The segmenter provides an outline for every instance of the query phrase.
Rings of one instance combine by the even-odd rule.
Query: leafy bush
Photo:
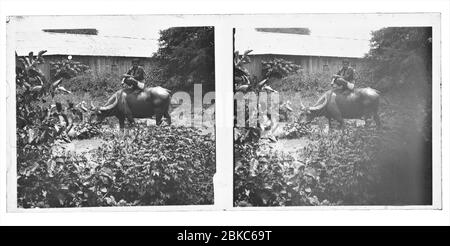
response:
[[[88,139],[93,137],[98,136],[101,134],[101,126],[98,124],[96,124],[86,121],[82,122],[81,122],[73,127],[73,137],[77,139]]]
[[[90,67],[86,65],[76,61],[64,59],[64,60],[54,62],[50,62],[50,72],[52,80],[56,80],[62,78],[69,79],[81,74],[83,74],[89,72]]]
[[[74,206],[86,206],[91,205],[93,206],[99,202],[96,194],[96,190],[88,186],[92,182],[97,182],[91,172],[87,165],[87,160],[81,156],[57,156],[53,155],[50,146],[30,146],[18,153],[18,163],[20,163],[17,176],[18,194],[18,207],[27,208],[69,207]]]
[[[18,200],[19,207],[25,201],[35,197],[47,195],[47,190],[38,189],[43,185],[44,187],[46,183],[40,183],[40,174],[44,172],[48,172],[48,166],[53,163],[48,160],[51,155],[51,147],[54,142],[65,137],[65,130],[61,120],[53,116],[49,105],[43,105],[46,100],[45,98],[50,95],[52,100],[57,91],[61,90],[60,82],[55,82],[47,81],[42,71],[38,69],[38,65],[45,62],[43,56],[46,51],[40,51],[36,57],[30,52],[28,57],[16,57],[16,106],[17,130],[16,134],[17,138],[17,164]],[[59,188],[50,187],[49,190]],[[57,199],[54,197],[47,199]]]
[[[314,205],[360,205],[431,204],[431,184],[430,139],[423,138],[418,132],[412,133],[417,128],[406,124],[412,124],[405,117],[402,121],[397,118],[399,124],[391,129],[381,132],[373,128],[357,127],[348,127],[344,132],[338,131],[324,133],[312,131],[308,136],[311,141],[305,148],[293,154],[271,149],[268,144],[255,142],[243,144],[235,144],[235,206],[291,206]]]
[[[133,128],[127,135],[123,136],[119,133],[111,133],[107,134],[104,145],[93,153],[92,159],[87,160],[85,156],[58,154],[40,146],[34,147],[18,155],[21,163],[28,163],[18,170],[18,203],[20,207],[55,207],[161,205],[213,204],[213,176],[215,172],[215,144],[210,135],[200,135],[196,130],[189,128],[167,126],[150,128]]]
[[[248,54],[253,50],[247,50],[242,55],[237,51],[233,54],[234,58],[233,63],[233,72],[234,78],[233,82],[234,86],[234,90],[237,91],[239,87],[239,86],[252,84],[251,83],[250,79],[250,75],[248,71],[245,67],[244,65],[250,62],[250,58]]]
[[[327,73],[312,73],[314,74],[306,73],[297,73],[285,77],[280,79],[272,79],[271,84],[273,88],[279,91],[290,91],[288,92],[297,91],[312,91],[320,93],[330,88],[331,76]]]
[[[279,136],[279,138],[287,138],[285,139],[299,138],[308,135],[311,131],[311,129],[308,123],[302,123],[297,120],[292,121],[294,122],[290,122],[283,126],[283,135]]]
[[[270,87],[267,79],[260,81],[250,79],[249,73],[244,65],[251,61],[248,54],[253,50],[247,50],[241,55],[239,51],[235,51],[233,63],[234,65],[234,79],[233,83],[235,92],[241,92],[245,93],[252,92],[259,96],[261,92],[267,92],[270,96],[270,93],[278,93]],[[239,127],[235,126],[234,134],[235,142],[240,142],[253,141],[259,139],[263,130],[265,122],[261,122],[264,117],[260,117],[259,112],[259,108],[249,108],[249,104],[246,103],[244,115],[245,119],[245,127]],[[235,123],[237,123],[237,103],[235,100],[234,105],[234,113]],[[256,127],[252,126],[249,122],[252,116],[256,118]],[[270,101],[267,106],[264,102],[262,102],[254,107],[270,107]],[[270,119],[270,115],[268,113],[266,119]],[[254,111],[254,116],[249,114]]]
[[[167,80],[164,75],[165,72],[163,67],[162,67],[156,63],[153,63],[153,64],[147,67],[145,67],[145,75],[146,73],[145,82],[145,86],[150,87],[156,86],[160,86],[168,89],[173,91],[177,89],[179,87],[172,86],[167,83]]]
[[[200,135],[198,131],[190,128],[167,126],[162,128],[149,129],[145,128],[136,128],[124,139],[113,138],[109,147],[103,149],[101,155],[109,157],[102,166],[115,170],[115,180],[112,193],[116,199],[123,199],[127,201],[150,205],[165,204],[213,204],[213,186],[212,179],[215,172],[215,144],[210,135]]]
[[[262,67],[263,65],[262,71],[264,75],[265,78],[269,78],[273,77],[278,78],[282,78],[287,76],[296,72],[300,69],[301,66],[294,63],[294,62],[290,61],[280,58],[275,58],[268,61],[262,61]]]
[[[30,52],[28,57],[20,57],[16,56],[16,98],[17,138],[17,147],[26,149],[28,145],[45,144],[52,143],[63,132],[63,128],[58,120],[51,113],[51,108],[48,106],[42,106],[48,96],[52,99],[59,90],[66,91],[63,87],[61,87],[59,82],[55,82],[47,81],[43,73],[38,67],[38,65],[45,62],[43,56],[46,51],[40,51],[36,57]]]
[[[239,51],[235,51],[234,55],[233,64],[233,72],[234,78],[233,83],[235,92],[240,91],[240,90],[244,92],[251,91],[258,91],[257,81],[251,81],[249,72],[244,65],[250,62],[250,58],[248,54],[252,51],[251,50],[247,50],[240,56]],[[250,117],[249,113],[250,109],[246,105],[244,114],[245,120],[245,127],[237,127],[235,124],[234,131],[234,143],[243,143],[249,141],[254,141],[260,139],[261,130],[257,127],[250,127],[248,123],[249,117]],[[237,103],[238,102],[234,101],[234,119],[236,125],[237,119]]]
[[[239,144],[244,144],[247,142],[252,142],[257,141],[260,139],[262,131],[260,128],[254,127],[236,127],[235,125],[234,130],[234,143]]]
[[[344,133],[337,131],[331,133],[326,136],[322,136],[315,142],[307,146],[304,153],[307,157],[306,161],[307,165],[313,169],[320,181],[313,189],[314,194],[320,199],[326,199],[334,204],[349,205],[371,204],[375,196],[373,189],[381,177],[377,173],[378,156],[381,150],[382,144],[381,139],[373,129],[365,129],[361,128],[349,129]]]
[[[108,73],[96,75],[96,76],[90,73],[86,73],[69,79],[63,82],[66,87],[73,92],[88,92],[94,97],[104,96],[106,94],[110,94],[116,91],[121,88],[121,76]]]
[[[317,141],[304,148],[305,163],[298,162],[294,156],[280,152],[248,150],[249,146],[243,147],[235,146],[237,150],[238,163],[235,178],[237,203],[244,201],[255,206],[323,205],[368,204],[372,198],[370,188],[374,186],[377,177],[374,172],[374,155],[379,149],[379,140],[370,135],[374,134],[361,129],[356,131],[349,131],[345,134],[337,133],[326,136],[320,136]]]
[[[91,73],[84,73],[77,76],[69,79],[63,82],[66,88],[75,93],[79,92],[88,93],[93,97],[101,97],[106,94],[110,94],[122,88],[121,82],[122,80],[122,76],[118,74],[106,73],[107,72],[95,75]],[[151,66],[145,68],[146,76],[144,82],[146,87],[157,86],[161,86],[171,90],[175,90],[180,88],[180,83],[183,83],[183,81],[179,81],[178,83],[170,83],[170,80],[166,80],[164,77],[164,70],[156,64],[152,64]]]
[[[293,156],[280,152],[264,148],[264,144],[253,143],[235,144],[234,192],[234,206],[292,206],[315,205],[329,205],[328,200],[319,201],[318,197],[312,193],[312,187],[317,184],[317,177],[314,169],[306,168],[304,164],[296,160]]]

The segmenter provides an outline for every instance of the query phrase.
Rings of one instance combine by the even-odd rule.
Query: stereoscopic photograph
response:
[[[435,206],[440,185],[434,181],[440,162],[433,155],[435,136],[436,95],[434,90],[438,84],[435,53],[440,41],[432,14],[414,15],[414,21],[424,25],[398,25],[394,14],[312,14],[304,15],[226,16],[221,17],[231,21],[254,20],[241,26],[224,22],[213,22],[220,17],[212,15],[188,21],[196,16],[171,15],[9,16],[7,20],[7,81],[13,94],[7,98],[9,130],[7,141],[13,154],[8,169],[8,205],[9,209],[149,206],[179,209],[181,205],[208,205],[212,208],[238,210],[244,207],[294,207],[315,206],[323,207],[346,206]],[[216,68],[230,68],[229,76],[217,76],[218,87],[224,94],[233,95],[234,104],[221,102],[219,127],[216,132],[215,101]],[[227,36],[232,47],[215,47],[215,29],[220,31],[216,38]],[[233,149],[216,149],[216,136],[223,141],[233,139]],[[223,155],[217,162],[223,171],[216,173],[216,151]],[[180,208],[197,210],[203,207],[185,206]],[[274,20],[274,26],[268,26],[266,20]],[[233,192],[233,200],[225,200]]]
[[[15,51],[15,83],[16,92],[14,108],[17,114],[13,121],[16,126],[15,139],[17,186],[17,208],[100,207],[105,206],[200,205],[214,205],[213,182],[216,166],[214,107],[215,73],[214,26],[170,26],[162,16],[10,16],[7,22],[7,50]]]
[[[430,26],[387,26],[365,20],[367,16],[343,14],[330,16],[324,15],[315,24],[280,27],[247,27],[234,29],[234,191],[234,207],[387,205],[432,205],[432,47],[436,44]]]

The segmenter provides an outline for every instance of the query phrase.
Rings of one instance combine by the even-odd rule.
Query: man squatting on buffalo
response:
[[[342,64],[343,67],[339,70],[337,74],[333,75],[334,83],[341,87],[342,88],[346,88],[351,91],[354,89],[355,85],[354,86],[355,80],[355,72],[353,68],[349,66],[349,62],[348,60],[344,60],[343,59]]]
[[[129,69],[127,73],[123,75],[124,77],[122,81],[122,83],[124,83],[132,87],[135,91],[139,91],[144,89],[144,86],[145,72],[142,66],[139,66],[139,60],[137,59],[133,59],[132,63],[132,67]]]

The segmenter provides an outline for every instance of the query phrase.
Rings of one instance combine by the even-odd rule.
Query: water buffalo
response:
[[[105,105],[99,108],[94,109],[95,113],[93,114],[97,121],[101,122],[105,117],[114,116],[118,117],[120,128],[123,129],[125,120],[126,118],[130,124],[134,124],[134,118],[150,118],[155,116],[157,125],[161,124],[163,115],[167,119],[167,123],[171,124],[171,118],[168,112],[171,100],[170,90],[157,86],[159,87],[150,87],[146,88],[141,91],[136,91],[131,88],[122,89],[113,94]]]
[[[378,128],[380,128],[381,124],[378,112],[380,93],[376,90],[368,87],[366,88],[357,88],[352,91],[349,91],[345,89],[333,89],[328,91],[323,94],[314,106],[310,107],[306,107],[301,103],[302,112],[300,116],[302,122],[308,122],[317,117],[325,116],[328,120],[330,129],[331,129],[331,120],[334,119],[340,123],[341,129],[344,125],[344,119],[359,119],[364,118],[368,127],[368,123],[367,119],[372,116]]]

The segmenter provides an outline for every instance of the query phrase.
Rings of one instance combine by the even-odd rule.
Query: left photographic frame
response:
[[[214,190],[213,177],[216,172],[215,113],[215,51],[213,26],[189,26],[177,16],[9,16],[7,25],[8,82],[11,88],[8,103],[9,128],[13,129],[9,134],[10,158],[8,180],[8,210],[14,211],[32,208],[113,207],[145,206],[175,209],[192,209],[191,205],[214,205]]]

